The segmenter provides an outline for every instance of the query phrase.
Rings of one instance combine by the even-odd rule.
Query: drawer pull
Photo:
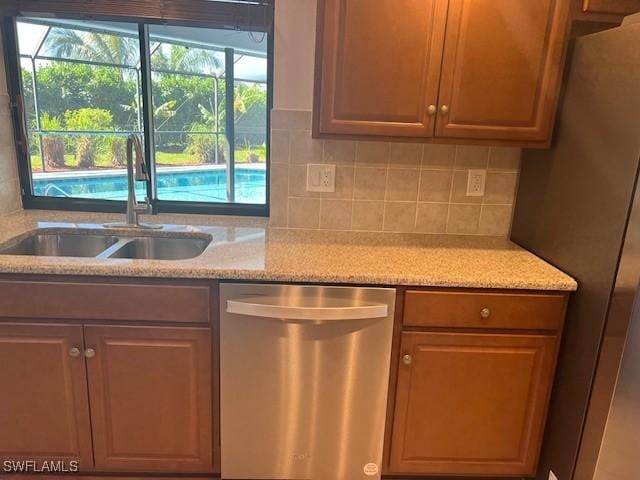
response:
[[[407,354],[402,357],[402,363],[407,366],[412,364],[412,356],[408,354]]]
[[[480,311],[480,315],[482,317],[480,318],[487,319],[491,316],[491,310],[488,308],[484,308]]]
[[[85,357],[89,359],[94,358],[96,354],[96,353],[95,349],[91,348],[87,348],[84,353]]]
[[[73,347],[69,349],[69,354],[72,358],[76,358],[80,356],[81,352],[81,350],[80,349],[76,347]]]

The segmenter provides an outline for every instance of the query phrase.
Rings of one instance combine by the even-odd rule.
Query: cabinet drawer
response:
[[[418,291],[410,290],[406,292],[403,324],[408,326],[523,329],[542,329],[555,330],[562,326],[566,299],[565,295],[559,294],[480,293],[437,291]]]
[[[7,318],[104,320],[206,323],[210,317],[210,288],[205,285],[187,285],[69,282],[21,281],[0,281],[0,318]]]

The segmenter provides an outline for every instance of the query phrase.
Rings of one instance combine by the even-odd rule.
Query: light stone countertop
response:
[[[296,282],[518,289],[573,291],[578,286],[572,278],[525,250],[504,238],[469,236],[376,233],[334,232],[269,228],[266,219],[254,218],[178,215],[158,215],[143,220],[166,225],[159,234],[166,235],[179,231],[197,235],[208,234],[214,239],[201,256],[187,260],[165,261],[0,255],[0,273],[58,274],[145,277],[258,280]],[[17,236],[23,237],[37,228],[64,230],[76,228],[99,228],[104,222],[124,220],[124,215],[89,213],[36,211],[32,210],[0,217],[0,245]]]

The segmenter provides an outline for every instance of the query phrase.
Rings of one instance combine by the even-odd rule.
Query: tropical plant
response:
[[[139,60],[139,43],[136,37],[121,36],[59,27],[53,27],[48,35],[43,49],[46,54],[52,56],[71,58],[108,63],[118,65],[136,66]]]
[[[196,48],[173,44],[165,43],[157,46],[151,58],[151,62],[152,68],[176,71],[204,73],[211,73],[224,67],[224,63],[218,52],[200,48]]]
[[[126,140],[121,137],[111,137],[111,151],[112,167],[123,167],[126,163]]]
[[[120,130],[133,130],[137,128],[138,112],[136,101],[137,97],[137,85],[134,77],[124,79],[120,74],[119,69],[107,67],[102,67],[79,64],[53,62],[37,69],[38,81],[38,98],[40,111],[55,116],[62,116],[66,110],[75,110],[83,108],[97,108],[110,111],[114,119],[114,123]]]
[[[216,147],[215,136],[204,132],[210,132],[210,127],[202,123],[195,123],[191,125],[190,130],[193,134],[188,135],[188,143],[187,150],[189,154],[197,157],[200,163],[214,163],[216,159]]]
[[[158,133],[164,130],[176,132],[182,131],[193,123],[203,123],[199,106],[200,104],[206,105],[213,111],[215,95],[215,81],[211,78],[206,78],[199,76],[189,76],[177,74],[154,73],[152,83],[154,96],[155,128]],[[157,140],[156,147],[161,151],[172,149],[181,144],[183,150],[187,142],[187,133],[164,133]]]
[[[59,136],[48,136],[43,134],[42,139],[42,153],[45,165],[49,168],[65,168],[65,160],[64,156],[65,150],[64,140]],[[41,117],[40,122],[42,130],[62,130],[62,123],[58,117],[53,117],[45,113]]]
[[[266,90],[258,84],[238,83],[235,88],[234,97],[234,109],[237,117],[240,114],[245,114],[253,105],[260,104],[266,105],[267,96],[266,94]]]
[[[79,137],[76,142],[76,156],[77,164],[79,168],[91,168],[95,166],[96,153],[96,149],[92,141],[89,137]]]
[[[82,108],[82,109],[66,111],[64,115],[67,129],[71,131],[105,131],[112,130],[113,118],[110,112],[102,109]],[[97,154],[105,149],[105,141],[104,137],[92,138],[92,134],[88,134],[77,137],[76,142],[76,159],[80,168],[91,168],[95,166],[95,161]]]
[[[104,131],[112,129],[113,123],[113,116],[108,110],[95,108],[83,108],[76,110],[67,110],[64,115],[66,126],[68,130],[82,131],[87,130],[91,130]]]

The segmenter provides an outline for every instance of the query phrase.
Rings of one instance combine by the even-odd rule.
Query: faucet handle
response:
[[[133,145],[135,152],[134,167],[135,180],[140,181],[149,181],[150,177],[145,160],[141,142],[139,137],[133,133],[131,137]]]
[[[149,214],[152,213],[152,206],[150,201],[149,200],[148,196],[145,196],[144,202],[136,202],[134,208],[137,213]]]

